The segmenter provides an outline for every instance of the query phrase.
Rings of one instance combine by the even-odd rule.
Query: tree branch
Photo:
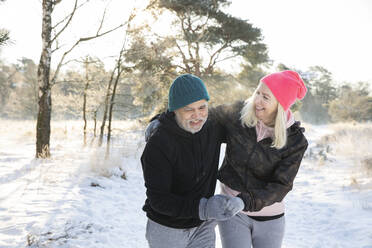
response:
[[[188,64],[187,58],[186,57],[181,48],[178,44],[176,40],[175,39],[175,43],[177,47],[180,52],[183,59],[184,65],[186,66],[185,70],[186,69],[185,71],[190,72],[191,69],[190,68]]]
[[[61,48],[59,44],[58,39],[55,39],[56,46],[55,49],[54,49],[50,52],[53,53]],[[54,32],[55,36],[56,34],[56,30],[54,29],[51,30]]]
[[[56,25],[52,27],[52,29],[56,29],[59,25],[66,21],[67,19],[71,17],[72,13],[71,13],[65,17],[60,21],[57,23],[56,24]],[[76,10],[83,6],[84,5],[90,1],[88,0],[85,1],[85,2],[76,7]]]
[[[57,68],[51,81],[51,85],[53,85],[56,80],[57,77],[61,67],[61,66],[65,64],[63,62],[65,58],[75,47],[79,45],[79,43],[91,40],[102,36],[112,32],[118,29],[126,24],[127,23],[122,23],[116,27],[102,33],[97,33],[97,34],[93,36],[80,38],[79,40],[75,42],[75,43],[69,50],[64,53],[58,65],[57,64]],[[133,18],[131,15],[130,20]]]
[[[195,32],[201,29],[204,29],[208,23],[209,19],[209,13],[208,15],[205,22],[199,25],[198,24],[194,30]]]
[[[75,0],[75,3],[72,11],[68,20],[62,29],[52,38],[50,42],[53,43],[58,37],[69,25],[74,15],[77,8],[77,6],[78,0]]]
[[[186,36],[186,38],[188,46],[188,51],[190,58],[191,61],[194,61],[194,57],[191,50],[192,48],[192,44],[189,37]],[[188,27],[186,31],[183,27],[183,30],[185,35],[189,33],[185,33],[188,31],[192,32],[194,35],[194,31],[193,33],[192,27],[190,15],[189,15],[187,19],[188,19]]]
[[[182,65],[177,65],[177,67],[178,67],[185,71],[188,71],[187,68],[180,66]]]
[[[114,28],[104,32],[100,34],[98,33],[94,36],[87,37],[81,38],[80,38],[78,42],[82,42],[97,38],[103,36],[116,30],[125,25],[125,23],[121,24],[118,26]]]
[[[210,58],[209,63],[207,67],[207,70],[210,71],[211,71],[211,70],[216,63],[216,58],[217,60],[218,56],[222,51],[223,50],[228,46],[228,42],[227,42],[223,45],[212,54]]]
[[[107,6],[106,6],[103,13],[99,28],[98,29],[96,35],[98,35],[102,28],[104,21],[107,9]]]
[[[235,54],[235,55],[228,56],[220,60],[218,60],[216,59],[214,64],[227,60],[233,58],[240,56],[239,54]]]

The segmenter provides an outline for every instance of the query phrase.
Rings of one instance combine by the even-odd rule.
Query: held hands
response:
[[[214,195],[208,199],[206,198],[202,198],[199,203],[199,216],[201,220],[217,220],[221,221],[226,220],[234,216],[244,208],[244,203],[241,198],[223,195]]]

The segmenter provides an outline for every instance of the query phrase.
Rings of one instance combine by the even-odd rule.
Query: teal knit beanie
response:
[[[193,75],[189,74],[184,74],[177,77],[173,82],[171,86],[169,91],[168,102],[168,110],[173,111],[180,108],[197,101],[204,99],[208,101],[209,97],[207,90],[204,84],[201,79]]]

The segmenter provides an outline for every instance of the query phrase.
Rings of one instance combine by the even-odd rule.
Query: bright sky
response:
[[[281,63],[304,71],[310,66],[320,65],[332,72],[335,80],[340,81],[368,81],[372,83],[372,15],[372,1],[368,0],[268,0],[233,0],[229,11],[234,15],[246,19],[256,27],[261,29],[264,37],[264,41],[268,46],[270,58],[274,60],[274,64]],[[0,5],[0,27],[10,30],[14,44],[3,48],[0,56],[10,62],[15,62],[18,58],[25,57],[31,58],[38,63],[41,47],[41,0],[8,0]],[[86,45],[81,48],[83,55],[94,52],[99,56],[115,55],[119,51],[123,36],[118,32],[103,39],[93,45]],[[103,10],[102,0],[94,3],[100,5],[100,8],[82,10],[84,18],[76,21],[77,32],[69,32],[79,34],[90,34],[86,27],[98,22],[97,18]],[[125,19],[133,1],[111,0],[112,7],[108,16],[108,22],[119,23],[121,19]],[[71,8],[72,0],[63,0],[65,6],[61,6],[55,11]],[[68,39],[78,38],[78,34]],[[142,1],[136,1],[137,6]]]

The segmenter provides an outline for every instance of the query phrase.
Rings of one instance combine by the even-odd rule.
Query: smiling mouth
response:
[[[190,125],[195,126],[196,126],[202,123],[202,120],[197,120],[199,121],[190,121]]]

